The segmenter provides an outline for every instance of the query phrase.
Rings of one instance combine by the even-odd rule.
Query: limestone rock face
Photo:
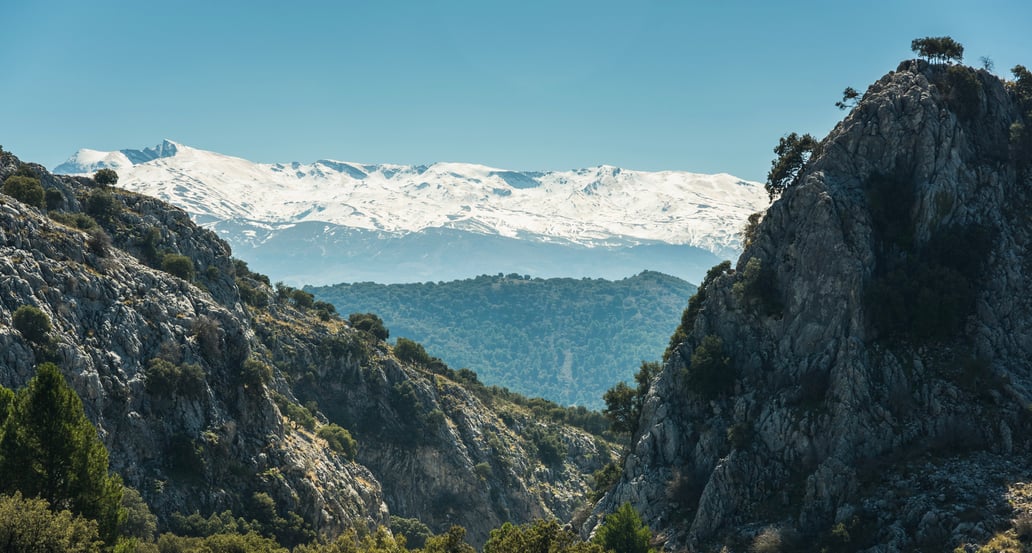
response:
[[[191,224],[184,213],[139,196],[113,192],[122,208],[112,224],[115,244],[134,241],[124,229],[155,229],[159,248],[189,256],[204,276],[192,283],[147,266],[121,248],[96,246],[91,235],[56,221],[6,196],[0,196],[0,385],[17,389],[33,377],[35,364],[48,359],[57,363],[82,399],[88,416],[97,426],[110,453],[111,468],[139,490],[163,522],[172,513],[233,511],[245,516],[253,493],[268,493],[282,512],[297,511],[318,532],[333,533],[355,524],[371,525],[386,522],[387,512],[380,486],[365,467],[343,460],[308,436],[285,425],[267,387],[244,384],[240,375],[245,359],[262,357],[263,346],[256,338],[250,320],[238,299],[228,247],[210,233]],[[199,367],[204,379],[188,394],[147,385],[147,368],[154,358]],[[23,304],[37,307],[47,314],[53,326],[50,344],[30,344],[12,326],[12,313]],[[75,194],[88,195],[85,179],[57,179],[36,167],[45,185],[66,195],[65,209],[74,214],[81,203]],[[7,154],[0,162],[0,180],[17,170],[18,160]]]
[[[1009,517],[1002,484],[1028,478],[1027,406],[1032,398],[1032,283],[1028,278],[1032,181],[1010,145],[1010,128],[1023,114],[1005,84],[988,72],[907,62],[869,88],[860,104],[825,139],[796,182],[770,206],[736,268],[716,275],[704,285],[701,308],[649,393],[622,480],[595,509],[600,515],[629,500],[672,550],[702,550],[717,542],[743,545],[768,525],[814,542],[835,543],[834,527],[854,533],[849,549],[878,551],[949,550],[964,542],[984,540],[988,531]],[[878,311],[886,306],[873,291],[879,284],[921,279],[921,287],[935,287],[915,269],[935,251],[947,251],[945,266],[971,256],[980,262],[978,271],[942,290],[972,290],[957,327],[934,335],[917,335],[950,317],[950,299],[919,304],[936,315],[900,330]],[[710,334],[719,337],[736,379],[732,390],[704,399],[686,383],[695,349]],[[746,265],[755,258],[763,268],[760,278],[772,291],[764,298],[749,292]],[[991,238],[973,253],[963,239],[976,231]],[[600,522],[597,514],[584,527],[588,532]]]

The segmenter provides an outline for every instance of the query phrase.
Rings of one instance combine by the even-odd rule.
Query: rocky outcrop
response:
[[[752,537],[768,527],[830,548],[852,531],[849,551],[945,550],[980,539],[1009,516],[1003,497],[1004,483],[1028,480],[1027,406],[1032,398],[1032,283],[1026,278],[1032,229],[1026,217],[1032,182],[1010,145],[1010,129],[1023,115],[1006,84],[985,71],[908,61],[870,87],[858,107],[826,137],[793,186],[771,205],[735,269],[712,275],[685,329],[688,339],[676,348],[648,395],[622,480],[595,509],[602,514],[629,500],[673,550],[704,550],[713,543],[746,549]],[[687,384],[704,363],[698,350],[707,336],[719,336],[728,368],[737,375],[733,387],[707,398]]]
[[[140,492],[165,526],[175,513],[232,511],[235,516],[255,517],[265,493],[274,501],[286,542],[306,539],[316,533],[331,537],[350,527],[387,524],[390,514],[421,518],[437,532],[462,523],[480,543],[503,520],[525,521],[538,515],[568,519],[587,495],[589,474],[612,460],[613,448],[574,428],[536,422],[520,407],[488,394],[479,396],[442,373],[399,361],[386,343],[332,315],[299,303],[289,288],[273,285],[230,256],[229,247],[212,233],[194,225],[182,211],[154,199],[116,189],[101,189],[89,178],[56,176],[0,151],[0,182],[17,171],[34,173],[50,193],[51,210],[45,212],[0,194],[0,385],[17,389],[32,377],[36,363],[49,359],[62,367],[111,453],[111,467]],[[32,343],[13,327],[12,313],[24,304],[41,309],[54,325],[48,342]],[[360,443],[356,460],[332,449],[314,431],[332,421],[350,430]],[[537,427],[563,443],[565,452],[548,464],[533,442]],[[172,255],[190,260],[176,269],[167,263]]]
[[[88,416],[94,422],[111,454],[111,467],[141,492],[163,521],[172,513],[236,511],[244,516],[254,493],[265,492],[275,499],[282,512],[298,511],[316,531],[333,533],[355,524],[385,523],[388,514],[379,485],[366,468],[341,458],[307,436],[285,426],[265,387],[248,387],[240,378],[242,364],[263,350],[238,302],[223,301],[236,294],[228,248],[210,233],[194,227],[182,212],[166,208],[163,214],[143,198],[119,194],[123,210],[108,226],[113,229],[149,224],[165,236],[160,245],[171,251],[189,253],[201,269],[211,268],[205,281],[215,292],[147,266],[121,249],[96,244],[92,235],[54,221],[39,211],[3,196],[0,214],[0,385],[19,388],[34,374],[34,364],[47,359],[59,364],[82,399]],[[175,367],[198,367],[202,376],[189,393],[148,386],[148,366],[157,358]],[[31,344],[12,327],[12,312],[26,304],[46,312],[53,326],[49,344]],[[68,199],[68,212],[74,212],[83,181],[40,175],[49,187],[57,183]],[[18,168],[18,160],[6,154],[0,173],[0,180]],[[115,231],[116,241],[129,239]]]

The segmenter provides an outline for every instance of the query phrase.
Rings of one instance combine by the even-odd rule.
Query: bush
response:
[[[421,344],[405,338],[398,338],[394,348],[394,352],[398,359],[405,362],[427,366],[431,364],[432,358]]]
[[[663,361],[666,362],[681,343],[685,342],[694,327],[696,319],[701,311],[706,297],[706,290],[716,278],[728,273],[731,269],[731,262],[726,260],[709,269],[694,295],[689,300],[688,305],[682,313],[680,324],[675,330],[663,355]]]
[[[263,308],[268,306],[268,298],[264,292],[250,285],[247,281],[238,277],[236,282],[241,301],[246,304],[256,307]]]
[[[112,241],[109,235],[101,228],[95,227],[89,231],[89,236],[87,240],[87,246],[90,251],[96,255],[102,257],[106,257],[109,253]]]
[[[737,301],[767,316],[772,316],[781,312],[783,307],[774,283],[775,279],[773,271],[764,267],[761,260],[757,257],[753,257],[748,260],[740,279],[732,286],[732,293]]]
[[[389,336],[389,332],[381,318],[375,314],[371,313],[352,313],[349,317],[349,322],[351,326],[359,330],[369,333],[380,340],[387,340]]]
[[[404,536],[406,546],[413,548],[422,548],[427,540],[432,534],[429,528],[417,518],[405,518],[394,515],[390,515],[390,529],[393,534]]]
[[[273,375],[271,366],[261,361],[249,357],[242,363],[239,375],[241,383],[247,387],[260,387],[271,381]]]
[[[307,309],[313,307],[314,303],[314,295],[299,289],[295,289],[290,292],[291,299],[295,305],[300,308]]]
[[[737,375],[730,362],[730,358],[724,355],[722,339],[714,334],[704,337],[692,354],[690,364],[687,368],[686,380],[690,390],[707,400],[712,399],[729,390],[733,385]]]
[[[97,184],[101,186],[112,186],[118,182],[118,175],[113,169],[105,168],[97,171],[94,175],[94,179]]]
[[[966,319],[974,311],[978,285],[988,252],[992,249],[993,233],[979,227],[951,227],[937,232],[928,243],[884,260],[865,290],[865,307],[869,323],[886,337],[900,339],[915,339],[922,342],[947,339],[960,332]]]
[[[274,392],[272,395],[274,401],[279,408],[282,414],[297,424],[308,430],[314,430],[316,424],[316,420],[313,414],[313,410],[293,402],[283,395]]]
[[[350,460],[356,456],[358,451],[358,445],[349,432],[345,429],[336,424],[331,423],[319,429],[317,436],[325,440],[331,450],[341,455]]]
[[[161,265],[161,270],[187,281],[193,281],[196,275],[195,268],[193,262],[189,257],[179,254],[167,254],[162,258]]]
[[[566,447],[563,443],[557,431],[553,428],[548,428],[538,425],[533,425],[525,430],[526,436],[537,451],[539,459],[546,465],[556,467],[561,465],[567,452]]]
[[[67,226],[77,228],[81,230],[91,230],[98,227],[97,222],[87,214],[78,212],[74,213],[56,211],[52,211],[48,213],[51,219]]]
[[[121,210],[121,205],[110,192],[102,190],[94,190],[87,198],[85,202],[85,211],[96,220],[105,223],[112,223]]]
[[[47,188],[45,191],[44,200],[47,211],[60,209],[64,205],[65,199],[63,194],[59,190],[52,188]]]
[[[99,537],[97,522],[73,515],[68,510],[52,511],[47,501],[37,498],[24,498],[19,491],[10,496],[0,496],[0,543],[4,543],[4,551],[45,552],[67,552],[100,553],[102,544]]]
[[[594,483],[591,498],[592,502],[596,502],[602,499],[605,494],[616,485],[622,475],[622,471],[619,465],[615,463],[608,463],[602,468],[592,474]]]
[[[15,329],[28,341],[37,344],[45,344],[49,339],[48,335],[51,330],[51,324],[48,316],[41,310],[35,307],[27,305],[23,305],[16,309],[12,317],[12,322]]]
[[[952,65],[947,68],[944,83],[946,94],[947,103],[961,120],[970,121],[978,116],[981,110],[981,98],[983,87],[974,69],[959,65]]]
[[[12,175],[5,180],[2,189],[3,193],[16,199],[21,202],[41,209],[44,205],[45,192],[38,178],[16,175]]]
[[[158,396],[170,396],[177,395],[194,398],[201,396],[205,389],[205,374],[199,365],[193,364],[176,365],[164,359],[154,358],[149,361],[148,366],[144,374],[145,388],[150,394]]]
[[[218,361],[222,350],[220,336],[220,329],[217,321],[206,316],[202,315],[193,321],[191,328],[191,332],[196,339],[202,354],[209,363],[214,363]]]

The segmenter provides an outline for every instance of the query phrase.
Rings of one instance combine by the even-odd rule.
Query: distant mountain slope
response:
[[[647,272],[618,281],[595,279],[529,279],[518,275],[481,277],[453,282],[389,285],[362,283],[306,288],[318,298],[335,304],[340,312],[375,312],[383,318],[393,337],[401,336],[415,340],[453,367],[467,367],[476,370],[484,383],[504,386],[526,395],[543,397],[557,402],[601,408],[603,392],[620,380],[631,381],[642,360],[657,360],[696,287],[680,279],[655,272]]]
[[[119,186],[168,201],[188,211],[195,220],[220,234],[256,268],[287,281],[323,283],[369,279],[381,282],[411,282],[499,272],[524,272],[537,275],[625,277],[651,267],[696,280],[717,260],[735,256],[741,250],[739,231],[748,214],[767,207],[763,186],[725,174],[707,175],[677,171],[645,172],[606,166],[562,172],[520,172],[462,163],[437,163],[427,166],[375,165],[322,160],[313,163],[263,164],[166,141],[152,149],[106,152],[82,149],[54,172],[83,175],[108,166],[120,174]],[[458,266],[448,256],[458,242],[467,248]],[[396,258],[405,258],[417,265],[410,270],[398,270]],[[676,248],[674,255],[656,255],[655,246]],[[577,259],[571,273],[563,268],[563,260],[572,257]],[[511,255],[492,258],[499,246]]]

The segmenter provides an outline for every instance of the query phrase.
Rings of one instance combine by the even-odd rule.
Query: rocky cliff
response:
[[[1032,388],[1032,284],[1028,278],[1032,184],[1021,134],[1029,106],[1017,88],[982,70],[907,61],[870,87],[859,105],[823,140],[794,183],[768,209],[736,267],[714,269],[685,314],[683,335],[646,399],[634,445],[626,459],[623,478],[595,509],[602,514],[629,500],[672,551],[745,550],[759,542],[833,551],[942,551],[985,541],[1019,514],[1008,500],[1016,486],[1032,477],[1028,437]]]
[[[472,541],[482,541],[501,520],[526,520],[538,516],[570,517],[589,489],[587,475],[611,460],[612,447],[575,428],[533,421],[525,409],[452,380],[456,373],[400,362],[385,342],[306,301],[287,287],[276,287],[231,257],[229,247],[215,235],[192,224],[184,212],[152,198],[100,186],[86,177],[58,177],[0,150],[0,182],[17,173],[41,180],[49,209],[36,208],[0,194],[0,385],[15,389],[25,384],[40,361],[56,361],[80,396],[111,454],[111,467],[142,494],[164,525],[176,514],[230,512],[249,518],[263,508],[264,493],[273,500],[285,542],[301,541],[317,534],[332,536],[349,527],[387,524],[389,514],[421,518],[437,532],[456,522],[469,528]],[[12,314],[22,306],[33,306],[47,315],[53,328],[46,340],[31,340],[13,327]],[[334,449],[316,432],[333,422],[349,430],[358,440],[357,453]],[[548,435],[559,453],[545,460],[533,437]]]

